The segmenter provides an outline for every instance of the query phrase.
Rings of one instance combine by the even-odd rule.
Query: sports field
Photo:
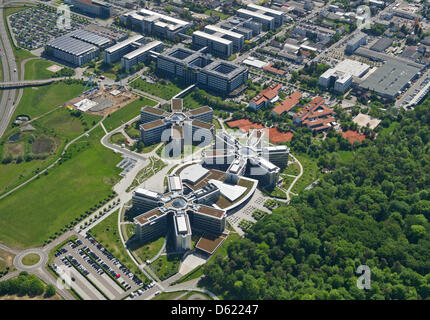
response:
[[[52,235],[71,222],[91,207],[112,193],[112,187],[119,179],[120,169],[115,166],[121,160],[120,156],[103,147],[99,142],[103,134],[103,130],[99,127],[90,133],[89,137],[85,137],[76,142],[70,149],[70,159],[50,170],[49,173],[31,182],[4,199],[0,200],[0,242],[15,248],[25,248],[39,246]]]

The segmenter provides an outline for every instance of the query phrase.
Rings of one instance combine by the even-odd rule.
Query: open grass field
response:
[[[140,115],[140,109],[147,105],[154,106],[158,103],[156,101],[143,97],[142,99],[138,98],[138,99],[126,105],[108,116],[103,122],[104,126],[105,126],[106,130],[111,131],[125,123],[135,117]]]
[[[36,60],[31,60],[26,62],[25,65],[25,69],[24,78],[25,80],[29,80],[48,79],[50,78],[55,74],[51,71],[47,70],[47,68],[55,64],[55,63],[42,59],[34,59]]]
[[[7,141],[11,134],[20,131],[16,128],[6,134],[2,140],[5,143],[2,149],[0,145],[0,154],[3,158],[9,155],[14,159],[20,156],[25,157],[26,154],[45,155],[40,159],[34,159],[30,161],[23,161],[19,163],[13,162],[6,164],[0,164],[0,193],[1,193],[23,182],[38,171],[44,168],[54,161],[62,151],[66,143],[81,134],[87,129],[98,121],[101,117],[90,115],[82,114],[80,118],[71,115],[69,111],[63,108],[59,108],[32,123],[36,130],[34,131],[22,133],[17,142],[11,143]]]
[[[296,183],[292,189],[292,192],[297,194],[304,190],[308,186],[316,180],[318,179],[321,174],[317,164],[317,159],[313,159],[306,155],[296,155],[295,153],[295,157],[299,160],[303,167],[303,174],[299,180]]]
[[[76,84],[54,83],[56,84],[38,87],[29,87],[24,89],[23,95],[12,119],[13,122],[17,115],[24,114],[30,116],[32,119],[49,111],[71,99],[79,95],[82,91],[84,87],[80,84]]]
[[[193,98],[192,93],[194,91],[190,91],[184,98],[183,96],[183,105],[185,109],[195,109],[203,106],[202,104],[195,99]]]
[[[136,140],[140,138],[140,132],[136,127],[136,122],[125,128],[125,132],[127,133],[129,137]]]
[[[184,254],[171,254],[167,255],[162,255],[150,265],[150,267],[156,274],[159,278],[160,280],[164,280],[167,279],[177,273],[179,268],[180,261],[183,255]]]
[[[182,88],[169,81],[165,84],[159,82],[155,83],[149,83],[144,80],[137,78],[136,80],[130,83],[131,87],[136,89],[150,94],[161,98],[166,100],[170,99],[177,94],[182,91],[185,87]]]
[[[34,265],[40,261],[40,256],[36,254],[32,253],[30,253],[22,258],[22,263],[27,266],[31,266]]]
[[[149,279],[140,271],[131,259],[121,241],[119,233],[118,224],[118,218],[119,210],[117,210],[94,227],[90,230],[90,234],[107,249],[123,264],[131,271],[137,275],[144,283],[148,283]]]
[[[221,20],[223,20],[229,17],[230,16],[221,12],[219,12],[215,10],[208,10],[204,12],[206,13],[204,14],[209,15],[217,15],[219,16]]]
[[[61,164],[50,170],[48,174],[43,175],[0,201],[0,241],[11,247],[22,248],[41,246],[43,242],[101,200],[105,198],[112,193],[112,187],[119,179],[120,169],[115,166],[121,160],[120,156],[102,146],[99,141],[103,134],[103,130],[99,126],[88,137],[84,137],[71,146],[67,153],[68,159]]]
[[[155,256],[161,249],[165,240],[165,237],[161,237],[149,243],[142,243],[138,245],[136,245],[136,249],[133,250],[134,255],[140,258],[142,262],[149,260]]]

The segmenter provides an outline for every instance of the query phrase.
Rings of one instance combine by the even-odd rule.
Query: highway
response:
[[[3,71],[3,82],[18,82],[18,73],[13,70],[17,70],[17,66],[15,60],[13,52],[8,36],[5,24],[3,18],[3,5],[5,2],[5,0],[0,0],[1,7],[0,8],[0,53]],[[14,101],[17,93],[16,89],[2,91],[2,95],[0,103],[0,137],[3,135],[9,123],[15,107]]]

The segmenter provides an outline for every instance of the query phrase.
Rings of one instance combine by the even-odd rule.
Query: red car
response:
[[[119,278],[120,276],[120,274],[118,274],[117,273],[116,278]]]

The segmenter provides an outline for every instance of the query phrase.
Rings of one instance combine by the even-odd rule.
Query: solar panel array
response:
[[[88,31],[80,29],[73,32],[69,34],[71,37],[90,43],[99,47],[105,46],[111,42],[111,40],[107,38]]]
[[[60,37],[49,42],[48,45],[49,46],[73,55],[80,56],[92,50],[98,50],[96,49],[98,48],[91,44],[71,37],[67,35]]]

